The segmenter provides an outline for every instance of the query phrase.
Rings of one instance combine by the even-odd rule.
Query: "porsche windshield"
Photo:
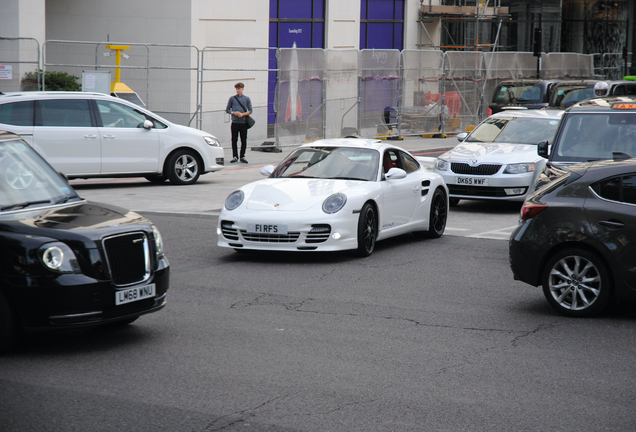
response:
[[[80,199],[64,179],[34,150],[21,140],[12,140],[0,141],[0,211],[7,211],[66,202],[72,199]]]
[[[287,157],[274,171],[271,177],[278,178],[314,178],[337,179],[369,181],[377,178],[379,163],[379,152],[372,149],[345,147],[304,147],[296,150]]]
[[[545,140],[552,141],[559,123],[559,120],[552,118],[501,117],[491,117],[476,128],[469,136],[465,142],[472,142],[528,144],[536,144]]]

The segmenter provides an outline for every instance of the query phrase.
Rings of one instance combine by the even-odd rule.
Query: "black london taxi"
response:
[[[161,235],[152,223],[138,214],[115,206],[87,201],[78,196],[63,176],[57,172],[31,147],[17,135],[0,130],[0,352],[9,350],[25,330],[131,323],[141,315],[162,309],[166,304],[166,296],[169,285],[169,263],[164,253]]]

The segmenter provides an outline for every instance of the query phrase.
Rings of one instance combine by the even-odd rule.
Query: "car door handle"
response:
[[[85,138],[90,139],[95,139],[99,136],[95,135],[85,135]]]
[[[115,135],[103,135],[103,138],[108,139],[114,139],[115,137]]]
[[[606,227],[615,229],[624,228],[625,226],[625,224],[621,222],[617,221],[599,221],[598,224]]]

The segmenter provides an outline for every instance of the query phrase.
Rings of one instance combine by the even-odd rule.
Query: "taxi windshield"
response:
[[[369,181],[377,178],[379,163],[379,152],[372,149],[345,147],[304,147],[296,150],[287,157],[274,171],[271,177],[292,178],[313,178],[336,179]]]
[[[551,141],[554,136],[560,120],[552,118],[499,117],[491,117],[478,126],[469,136],[465,142],[507,143],[522,144],[537,144],[542,141],[546,140]]]
[[[16,210],[47,205],[63,203],[73,199],[80,199],[65,180],[33,149],[21,140],[12,140],[0,141],[0,212]]]
[[[553,161],[586,162],[596,160],[613,159],[613,152],[621,152],[636,157],[636,112],[628,112],[614,111],[605,113],[582,113],[570,114],[564,121],[557,149],[551,157]]]

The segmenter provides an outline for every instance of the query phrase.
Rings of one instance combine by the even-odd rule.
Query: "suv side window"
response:
[[[24,101],[22,102],[18,102],[8,103],[0,105],[0,123],[18,126],[33,126],[34,112],[34,101]]]
[[[636,204],[636,175],[627,175],[629,176],[616,177],[603,181],[592,186],[592,189],[601,197],[610,201],[621,202],[632,204]]]
[[[167,127],[160,122],[129,106],[112,101],[99,100],[95,100],[102,123],[104,127],[133,128],[142,128],[145,120],[149,120],[153,123],[155,128],[163,129],[163,128]]]
[[[37,112],[36,126],[69,127],[93,127],[90,114],[89,103],[87,99],[55,99],[53,100],[42,100],[38,101],[36,106]]]

